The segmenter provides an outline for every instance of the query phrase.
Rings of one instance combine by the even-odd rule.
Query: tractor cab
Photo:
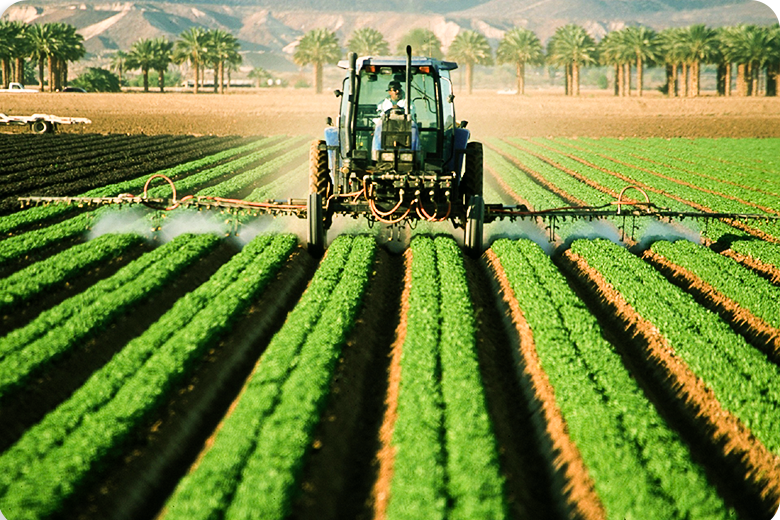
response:
[[[456,183],[459,179],[464,151],[469,138],[469,131],[456,124],[450,71],[458,68],[456,63],[421,57],[409,57],[407,61],[401,57],[354,57],[354,64],[344,60],[338,65],[350,71],[343,84],[343,90],[335,91],[341,100],[337,124],[325,130],[325,140],[329,151],[329,167],[334,184],[349,189],[349,178],[344,178],[345,171],[349,170],[362,180],[362,173],[379,173],[430,174],[455,173]],[[390,86],[400,87],[398,102],[394,102],[389,91]]]

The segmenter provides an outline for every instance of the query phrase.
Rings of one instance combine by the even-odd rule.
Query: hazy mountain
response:
[[[26,0],[10,6],[2,17],[31,23],[64,22],[74,25],[85,38],[85,44],[90,55],[99,58],[119,49],[127,50],[137,39],[165,36],[174,41],[182,31],[194,26],[225,29],[239,37],[246,67],[260,66],[280,71],[297,69],[290,58],[298,39],[310,29],[324,27],[335,31],[344,46],[355,29],[371,26],[383,33],[393,49],[404,34],[414,27],[430,28],[447,47],[461,29],[471,29],[485,34],[494,47],[509,27],[520,26],[533,30],[544,41],[552,35],[556,28],[567,23],[579,23],[598,39],[609,31],[632,25],[642,24],[656,29],[702,23],[712,26],[733,25],[740,23],[772,24],[778,21],[771,9],[762,3],[751,0],[382,0],[284,0],[201,0],[196,3],[182,0],[132,2],[91,0]]]

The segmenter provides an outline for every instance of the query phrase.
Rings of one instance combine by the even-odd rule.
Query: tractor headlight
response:
[[[393,152],[382,152],[380,155],[380,160],[384,162],[393,162],[395,157]]]
[[[414,153],[412,152],[403,152],[399,154],[399,161],[409,163],[413,162],[414,158]]]

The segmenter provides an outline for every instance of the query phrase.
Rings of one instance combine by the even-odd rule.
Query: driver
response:
[[[381,117],[386,114],[394,108],[405,109],[406,105],[406,100],[399,81],[394,80],[389,82],[387,90],[388,96],[381,102],[377,105],[377,109],[379,117],[374,119],[375,127],[372,142],[372,159],[377,160],[378,155],[378,151],[381,146],[382,122]],[[417,125],[414,121],[415,116],[414,109],[414,105],[410,105],[410,114],[412,117],[412,149],[415,150],[419,149],[418,134]]]
[[[377,110],[380,115],[396,107],[404,109],[406,105],[406,101],[404,98],[404,93],[401,87],[401,83],[398,81],[391,81],[388,85],[387,91],[388,95],[384,100],[377,105]]]

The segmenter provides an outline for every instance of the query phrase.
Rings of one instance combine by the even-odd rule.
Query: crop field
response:
[[[113,196],[142,193],[148,177],[158,172],[173,179],[179,197],[194,194],[262,201],[306,196],[310,137],[278,134],[267,137],[66,134],[40,135],[0,134],[0,473],[0,510],[7,519],[503,519],[770,519],[780,500],[780,221],[688,219],[671,223],[618,217],[599,221],[558,221],[552,231],[534,220],[501,221],[485,225],[486,251],[479,259],[462,254],[462,230],[420,225],[395,243],[360,220],[336,217],[325,256],[312,258],[300,236],[306,220],[203,211],[55,204],[21,208],[16,199],[24,195]],[[627,185],[641,188],[655,205],[674,210],[780,215],[780,139],[489,137],[484,138],[486,203],[523,204],[533,209],[609,205]],[[170,185],[157,181],[147,188],[151,197],[169,197]],[[641,201],[638,190],[625,195]]]

